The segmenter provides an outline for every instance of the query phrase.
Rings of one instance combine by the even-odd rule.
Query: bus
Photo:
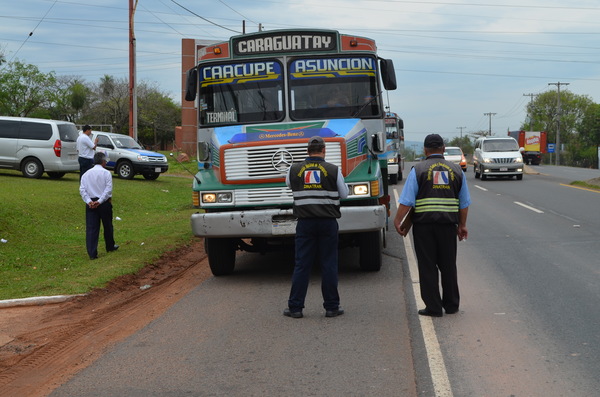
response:
[[[403,179],[404,160],[402,156],[404,151],[404,123],[397,113],[391,112],[387,112],[385,116],[386,142],[386,152],[379,156],[384,158],[387,162],[388,172],[390,184],[395,184]]]
[[[195,65],[185,72],[185,108],[194,109],[197,126],[197,169],[192,188],[194,205],[201,210],[191,216],[192,233],[205,239],[205,246],[211,271],[218,277],[234,272],[237,251],[264,252],[293,248],[296,220],[292,212],[293,200],[292,192],[285,184],[286,173],[292,164],[305,160],[308,138],[318,135],[326,142],[326,160],[340,167],[350,191],[349,197],[341,202],[341,216],[339,220],[340,248],[355,247],[359,249],[358,266],[365,271],[378,271],[381,266],[385,228],[389,215],[385,165],[381,165],[378,156],[386,151],[385,116],[382,99],[383,90],[396,90],[396,79],[392,60],[378,57],[375,42],[368,38],[340,33],[333,30],[273,30],[234,36],[227,41],[197,47]]]

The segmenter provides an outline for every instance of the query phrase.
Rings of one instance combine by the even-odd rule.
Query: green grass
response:
[[[193,238],[190,225],[190,215],[196,211],[191,204],[191,176],[180,172],[179,165],[170,167],[169,172],[154,181],[146,181],[140,175],[131,180],[113,179],[113,215],[122,219],[113,221],[116,243],[120,245],[119,250],[109,254],[105,253],[102,231],[99,244],[99,259],[90,261],[85,248],[85,206],[79,194],[78,173],[68,174],[58,180],[51,180],[45,174],[40,180],[23,178],[19,172],[0,169],[0,238],[8,241],[0,244],[0,299],[8,299],[48,295],[85,293],[121,275],[134,273],[145,265],[156,259],[163,253],[189,243]],[[195,173],[195,161],[191,161],[187,167]]]
[[[575,181],[570,184],[573,185],[591,189],[600,190],[600,184],[594,184],[589,182],[591,181]]]

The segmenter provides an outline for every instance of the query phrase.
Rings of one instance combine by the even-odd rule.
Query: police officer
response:
[[[313,263],[320,262],[322,275],[321,289],[327,317],[335,317],[345,312],[340,306],[338,290],[338,227],[337,218],[340,218],[340,198],[348,197],[348,189],[340,169],[335,165],[325,161],[325,143],[322,137],[315,136],[309,139],[308,156],[302,163],[293,164],[286,177],[286,185],[293,190],[294,205],[293,212],[298,219],[296,228],[295,247],[295,265],[288,305],[283,314],[293,318],[301,318]]]
[[[466,224],[470,197],[465,176],[459,165],[444,160],[443,154],[445,149],[442,137],[437,134],[429,134],[424,141],[425,161],[418,163],[412,168],[406,181],[399,200],[399,206],[394,222],[396,229],[402,236],[406,236],[412,225],[415,252],[418,262],[421,295],[426,307],[417,312],[421,315],[439,317],[443,315],[442,307],[448,315],[459,311],[460,298],[457,277],[456,259],[457,253],[457,240],[466,240],[468,233]],[[440,297],[439,276],[441,275],[442,294]]]

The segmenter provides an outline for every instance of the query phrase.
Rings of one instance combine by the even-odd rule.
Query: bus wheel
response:
[[[214,276],[222,276],[231,274],[234,270],[235,264],[236,248],[235,239],[225,238],[205,238],[205,247],[208,257],[209,265]]]
[[[398,175],[396,174],[392,174],[389,176],[390,180],[390,184],[395,185],[393,184],[397,184],[398,180]]]
[[[359,264],[362,271],[380,271],[382,260],[382,230],[376,230],[378,231],[364,232],[359,234]]]

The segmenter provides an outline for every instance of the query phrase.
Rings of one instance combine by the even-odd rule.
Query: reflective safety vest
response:
[[[458,214],[459,210],[459,193],[461,189],[463,181],[463,173],[459,165],[449,162],[438,156],[430,156],[424,162],[418,163],[415,167],[416,176],[418,187],[414,213],[412,217],[413,223],[451,223],[458,224],[459,218]]]
[[[289,177],[291,187],[293,192],[294,204],[293,214],[299,218],[341,218],[340,205],[340,199],[337,187],[338,167],[317,157],[309,157],[304,162],[295,164],[291,167]]]

